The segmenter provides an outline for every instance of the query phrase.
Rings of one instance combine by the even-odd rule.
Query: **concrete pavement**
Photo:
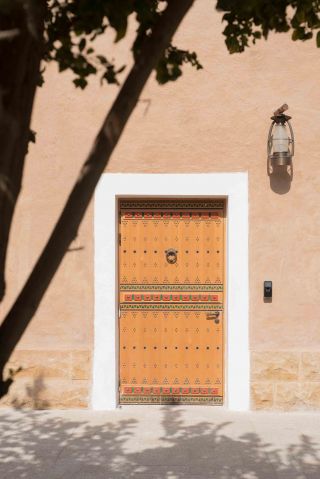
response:
[[[0,479],[104,479],[108,478],[171,479],[199,479],[205,478],[228,479],[234,478],[253,479],[320,479],[320,415],[308,413],[232,413],[218,407],[188,406],[126,406],[114,412],[96,412],[81,410],[59,411],[46,411],[0,410]]]

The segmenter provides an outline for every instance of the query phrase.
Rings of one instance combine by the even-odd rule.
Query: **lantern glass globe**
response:
[[[273,139],[273,149],[274,153],[277,153],[288,152],[289,148],[289,139],[287,130],[284,124],[277,124],[274,126]]]

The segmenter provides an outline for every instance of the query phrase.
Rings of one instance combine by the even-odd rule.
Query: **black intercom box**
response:
[[[272,298],[272,281],[264,281],[264,298]]]

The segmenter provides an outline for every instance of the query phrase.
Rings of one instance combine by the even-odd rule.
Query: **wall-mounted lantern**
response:
[[[268,162],[270,167],[292,166],[292,158],[294,154],[294,135],[290,121],[291,117],[284,114],[284,112],[288,109],[288,105],[284,104],[273,113],[275,114],[271,117],[272,121],[269,131],[267,148],[268,150]]]

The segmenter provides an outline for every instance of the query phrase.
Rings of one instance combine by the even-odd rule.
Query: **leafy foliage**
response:
[[[44,61],[56,61],[60,71],[71,70],[74,74],[74,84],[80,88],[85,88],[90,76],[99,74],[101,81],[111,84],[119,84],[121,73],[125,70],[125,65],[116,65],[114,58],[108,58],[95,50],[95,39],[103,34],[108,29],[113,30],[115,43],[121,41],[126,35],[129,21],[134,18],[137,28],[132,50],[135,59],[139,53],[142,42],[151,34],[153,28],[167,5],[169,0],[0,0],[0,15],[18,19],[17,26],[21,27],[23,15],[27,17],[26,25],[32,25],[32,12],[41,4],[46,5]],[[224,31],[226,45],[230,53],[242,52],[252,43],[261,38],[267,38],[270,31],[285,32],[292,30],[292,40],[309,40],[316,32],[316,43],[320,48],[320,0],[217,0],[216,5],[217,9],[223,12],[223,20],[226,24]],[[187,63],[198,69],[202,68],[195,53],[183,50],[170,44],[156,67],[156,79],[161,84],[178,79],[182,73],[182,66]],[[4,28],[0,20],[0,29]],[[39,85],[43,82],[40,77]]]
[[[230,53],[242,52],[248,46],[250,38],[254,42],[262,37],[267,38],[270,31],[281,32],[286,32],[292,29],[292,39],[305,41],[313,37],[313,32],[317,30],[316,39],[317,46],[320,47],[320,4],[319,0],[229,0],[217,0],[217,9],[224,12],[223,19],[227,24],[223,32],[226,38],[225,42]]]
[[[90,75],[100,74],[101,82],[106,82],[110,84],[119,84],[119,75],[125,70],[125,65],[116,66],[115,61],[95,52],[94,40],[108,29],[114,30],[114,41],[118,42],[126,36],[130,16],[134,16],[137,24],[136,37],[132,47],[134,57],[138,54],[141,43],[151,33],[154,25],[168,3],[164,0],[107,0],[48,0],[48,9],[46,19],[46,37],[45,60],[58,62],[59,71],[70,70],[75,74],[74,84],[78,87],[85,88]],[[181,63],[189,63],[197,68],[201,67],[195,54],[170,46],[157,66],[157,79],[161,83],[176,79],[181,73]]]
[[[163,84],[169,81],[173,81],[182,75],[182,71],[181,66],[185,63],[189,63],[197,69],[197,70],[202,68],[202,66],[199,62],[195,53],[191,53],[187,51],[179,49],[171,45],[166,51],[163,56],[158,65],[156,78],[159,83]]]

